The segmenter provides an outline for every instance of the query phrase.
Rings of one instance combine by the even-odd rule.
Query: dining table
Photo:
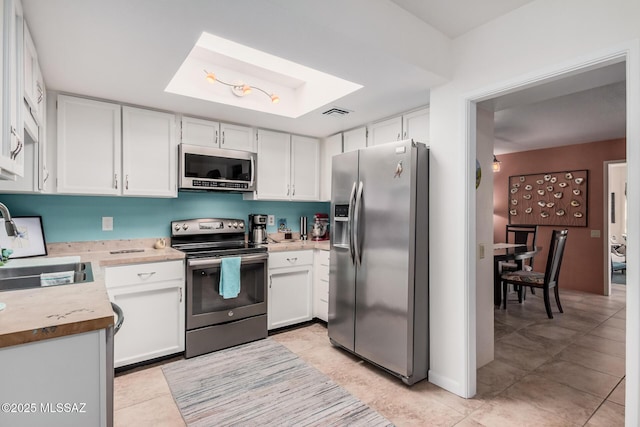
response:
[[[515,261],[521,270],[524,259],[531,258],[541,251],[542,248],[538,246],[506,243],[494,243],[494,303],[496,306],[500,306],[502,301],[501,282],[501,275],[502,273],[500,263],[507,261]]]

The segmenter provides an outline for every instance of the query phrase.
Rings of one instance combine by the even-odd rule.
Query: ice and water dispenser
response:
[[[333,226],[334,240],[334,246],[347,249],[349,248],[349,210],[349,204],[336,204],[334,207],[334,222]]]

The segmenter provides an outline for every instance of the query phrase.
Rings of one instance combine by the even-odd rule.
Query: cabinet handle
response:
[[[399,134],[398,132],[397,139],[398,140],[400,140],[401,136],[400,132]]]
[[[125,178],[125,189],[128,190],[129,188],[128,177],[128,173]]]
[[[219,132],[217,129],[215,132],[215,144],[217,147],[219,140]]]
[[[222,131],[222,139],[221,141],[223,146],[225,143],[225,133],[226,132]]]
[[[295,196],[295,185],[293,185],[292,188],[292,196]]]
[[[156,273],[154,270],[153,272],[139,273],[137,274],[141,280],[146,280],[148,279]]]
[[[114,174],[114,183],[115,189],[118,189],[118,174],[116,174],[118,173]]]
[[[291,263],[293,263],[297,262],[297,257],[292,257],[294,258],[287,258],[285,259]]]
[[[285,195],[289,196],[290,194],[290,185],[287,185],[287,194]]]
[[[48,180],[50,176],[50,174],[47,168],[45,167],[47,166],[44,166],[45,176],[43,180],[43,183],[46,183]]]
[[[407,139],[407,132],[405,131],[403,135],[403,139]]]
[[[17,142],[15,150],[10,151],[10,159],[14,161],[17,157],[23,146],[22,142],[15,128],[12,125],[11,129],[11,133],[15,138]]]
[[[179,301],[181,304],[183,296],[182,288],[179,288]]]
[[[269,276],[269,288],[273,287],[272,286],[272,276]]]

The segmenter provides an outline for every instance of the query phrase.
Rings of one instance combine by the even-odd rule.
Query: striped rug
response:
[[[276,341],[267,338],[262,340],[186,360],[181,360],[164,366],[163,371],[175,400],[187,426],[367,426],[393,426],[390,422]]]

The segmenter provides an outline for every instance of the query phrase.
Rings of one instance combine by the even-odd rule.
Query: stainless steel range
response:
[[[185,357],[187,358],[267,337],[267,266],[268,256],[266,247],[249,244],[245,240],[245,221],[240,219],[207,218],[176,221],[171,222],[172,247],[186,253],[186,330]],[[240,292],[237,297],[224,299],[219,290],[222,259],[226,257],[240,257]]]

